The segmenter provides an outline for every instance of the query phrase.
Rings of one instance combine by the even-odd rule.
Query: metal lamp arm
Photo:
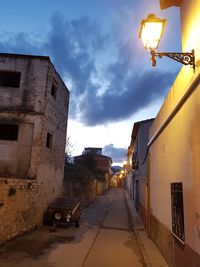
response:
[[[166,56],[181,63],[185,65],[189,65],[193,66],[194,71],[195,69],[195,59],[194,50],[193,50],[190,52],[181,53],[167,52],[155,52],[155,50],[150,50],[152,65],[152,66],[156,66],[156,61],[155,57],[163,58],[161,57]]]

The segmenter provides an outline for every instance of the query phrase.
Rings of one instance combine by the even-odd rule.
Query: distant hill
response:
[[[117,166],[112,166],[111,169],[113,173],[114,173],[118,172],[122,170],[122,168],[123,167],[119,166],[115,165]]]

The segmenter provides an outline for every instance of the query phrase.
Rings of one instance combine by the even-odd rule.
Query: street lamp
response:
[[[191,65],[195,71],[195,62],[194,49],[190,52],[181,53],[167,52],[156,52],[156,48],[157,49],[160,42],[160,40],[163,34],[166,23],[166,19],[161,19],[156,17],[155,14],[149,14],[147,18],[142,20],[140,29],[139,36],[142,39],[145,49],[149,50],[149,51],[151,55],[152,66],[156,66],[156,61],[155,57],[157,56],[157,57],[161,58],[164,56],[166,56],[181,63],[185,65]]]
[[[127,161],[125,161],[127,160],[123,161],[123,167],[127,165]]]

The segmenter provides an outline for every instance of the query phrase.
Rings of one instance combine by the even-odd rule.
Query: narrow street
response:
[[[99,198],[82,212],[81,225],[78,229],[73,226],[69,228],[57,228],[55,232],[50,232],[48,227],[43,226],[33,232],[17,238],[7,243],[0,247],[0,266],[5,267],[92,267],[139,267],[143,266],[139,247],[130,223],[122,189],[112,189]]]

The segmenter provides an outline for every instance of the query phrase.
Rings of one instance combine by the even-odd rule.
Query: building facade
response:
[[[136,209],[141,217],[144,224],[146,227],[147,219],[147,211],[148,189],[148,182],[147,178],[148,174],[148,162],[147,157],[148,151],[149,131],[154,119],[150,119],[141,121],[134,123],[131,138],[131,142],[127,154],[128,158],[127,163],[126,187],[131,199],[134,201]]]
[[[102,155],[102,148],[96,148],[88,147],[90,148],[85,148],[82,154],[78,156],[74,157],[74,164],[78,166],[79,165],[89,164],[90,166],[87,167],[91,168],[90,167],[92,168],[94,173],[95,173],[95,177],[94,177],[97,182],[96,190],[98,195],[101,195],[105,190],[109,189],[111,180],[112,170],[111,171],[112,160],[109,156]],[[89,155],[88,159],[85,158]],[[91,167],[90,163],[93,163]]]
[[[63,189],[64,157],[68,114],[69,92],[66,86],[52,64],[49,57],[9,54],[0,54],[0,159],[0,216],[1,220],[0,229],[0,243],[18,234],[28,230],[41,223],[43,212],[49,202],[62,193]]]
[[[112,161],[113,160],[109,157],[104,155],[102,155],[102,148],[98,148],[88,147],[86,148],[85,148],[82,154],[82,155],[74,157],[74,162],[77,166],[77,164],[81,164],[82,160],[84,157],[84,156],[88,154],[93,156],[95,163],[95,170],[109,175],[109,177],[112,173],[111,167]]]
[[[150,218],[148,226],[148,233],[155,242],[167,260],[170,266],[181,267],[187,266],[200,267],[200,193],[200,143],[199,139],[200,133],[200,70],[199,66],[200,54],[200,33],[199,29],[200,21],[200,0],[184,0],[180,1],[166,0],[161,1],[161,8],[167,8],[174,5],[180,5],[182,40],[182,52],[188,52],[194,49],[196,66],[195,71],[188,66],[183,66],[175,81],[156,118],[150,130],[150,139],[148,144],[149,150],[149,163],[150,203],[149,208]]]

